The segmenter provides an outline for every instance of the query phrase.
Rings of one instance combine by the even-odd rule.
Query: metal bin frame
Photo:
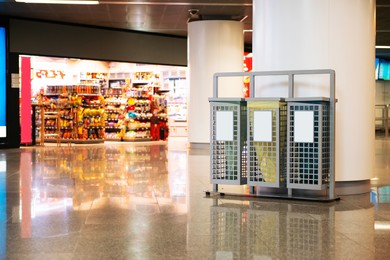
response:
[[[210,109],[211,113],[210,118],[210,161],[211,183],[216,184],[223,184],[242,185],[247,183],[246,154],[246,122],[247,118],[246,103],[244,99],[238,98],[210,98]],[[232,140],[218,140],[217,127],[217,117],[219,112],[226,112],[231,114],[233,123],[232,130]]]
[[[328,180],[324,184],[326,187],[326,196],[315,194],[308,194],[304,193],[300,194],[293,194],[293,189],[299,189],[295,187],[279,188],[267,194],[260,194],[255,188],[258,186],[250,186],[250,194],[238,194],[238,196],[263,197],[279,198],[284,199],[292,199],[318,201],[332,201],[340,199],[335,196],[335,114],[335,106],[336,102],[335,93],[335,70],[290,70],[288,71],[240,72],[216,73],[214,74],[213,83],[213,97],[218,99],[218,79],[224,77],[249,77],[250,81],[250,89],[251,97],[256,97],[255,92],[255,78],[263,76],[288,76],[288,94],[287,98],[294,98],[294,79],[296,75],[329,75],[329,134],[327,138],[329,138],[329,167]],[[212,181],[213,187],[213,192],[218,194],[218,183]],[[206,197],[212,194],[206,190]],[[219,193],[219,195],[227,195],[224,193]],[[245,149],[243,149],[242,154],[245,154]],[[212,143],[210,148],[213,150]],[[241,168],[247,170],[244,166]],[[241,131],[241,135],[245,132]],[[214,164],[212,160],[210,164]],[[299,187],[300,190],[303,187]]]
[[[288,116],[287,171],[287,188],[297,189],[320,190],[325,188],[329,181],[329,99],[325,98],[293,98],[287,100]],[[312,142],[304,142],[294,140],[295,112],[313,112],[313,130],[312,128],[313,138]]]
[[[287,104],[283,98],[247,98],[248,124],[247,131],[248,129],[247,138],[248,154],[247,158],[248,162],[247,168],[248,172],[248,185],[252,186],[271,187],[277,188],[286,186],[286,160],[287,142],[286,138],[287,124]],[[272,133],[271,140],[256,140],[254,131],[255,123],[255,112],[271,112]]]

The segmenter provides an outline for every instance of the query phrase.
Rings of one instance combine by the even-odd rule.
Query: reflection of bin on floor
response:
[[[247,98],[248,122],[248,185],[254,186],[273,187],[285,187],[286,173],[286,153],[287,145],[286,141],[287,121],[287,106],[283,99],[279,98]]]
[[[247,180],[246,157],[246,141],[247,125],[246,102],[240,98],[211,98],[210,101],[211,110],[210,137],[211,153],[210,157],[211,179],[211,183],[216,184],[233,184],[237,185],[246,184]]]
[[[239,205],[230,204],[229,206],[218,205],[210,207],[210,240],[211,238],[210,244],[213,251],[213,257],[210,259],[247,259],[245,256],[246,251],[242,249],[246,245],[245,236],[246,229],[245,228],[246,220],[245,222],[246,209]]]
[[[330,161],[330,145],[329,98],[292,98],[287,100],[288,108],[288,137],[287,176],[287,188],[292,188],[316,190],[324,189],[329,181]]]

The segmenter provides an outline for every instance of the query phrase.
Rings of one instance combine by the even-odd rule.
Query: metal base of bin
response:
[[[340,197],[335,196],[333,199],[328,196],[320,195],[309,195],[305,193],[295,194],[291,190],[284,188],[275,189],[275,192],[268,192],[268,191],[260,193],[256,193],[255,188],[257,187],[250,187],[251,194],[242,194],[232,193],[218,192],[218,187],[213,187],[213,191],[205,191],[205,198],[220,198],[236,200],[254,200],[263,198],[264,199],[270,199],[293,200],[305,201],[320,202],[331,202],[340,200]]]

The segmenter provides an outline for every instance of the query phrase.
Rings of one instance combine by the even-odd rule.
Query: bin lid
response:
[[[243,98],[209,98],[209,102],[242,102],[246,100]]]
[[[285,101],[285,98],[279,97],[256,97],[252,98],[246,98],[246,101],[281,101],[281,102]]]
[[[311,102],[316,101],[316,102],[320,101],[325,102],[329,102],[330,100],[330,98],[326,97],[299,97],[297,98],[286,98],[286,101],[289,102]]]

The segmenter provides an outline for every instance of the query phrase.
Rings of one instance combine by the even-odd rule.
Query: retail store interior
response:
[[[97,143],[107,141],[148,141],[166,140],[169,132],[171,136],[187,136],[187,67],[181,67],[98,61],[67,58],[61,58],[30,56],[20,56],[21,72],[21,104],[22,144],[42,144],[46,142],[63,143]],[[31,108],[34,116],[30,119]]]

